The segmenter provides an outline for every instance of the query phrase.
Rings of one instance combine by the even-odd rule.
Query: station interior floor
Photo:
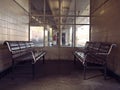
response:
[[[107,80],[104,80],[104,79],[103,75],[101,71],[96,69],[97,70],[87,70],[87,79],[85,80],[83,80],[83,69],[82,67],[78,62],[75,66],[72,61],[62,61],[58,60],[56,61],[46,61],[46,62],[44,65],[41,61],[36,64],[35,79],[32,79],[31,68],[31,64],[27,63],[24,63],[16,67],[14,73],[9,73],[0,79],[0,90],[120,90],[120,85],[119,81],[114,78],[110,76],[109,76]],[[12,79],[10,78],[14,76],[14,79]]]

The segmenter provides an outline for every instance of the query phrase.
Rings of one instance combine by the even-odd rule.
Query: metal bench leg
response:
[[[34,80],[35,76],[35,64],[32,64],[32,77]]]
[[[74,54],[74,64],[76,64],[76,56]]]
[[[45,62],[45,56],[43,54],[43,65]]]
[[[86,64],[84,63],[83,67],[84,65],[84,80],[86,80]]]
[[[12,74],[11,78],[14,79],[15,78],[14,75],[15,64],[13,58],[12,60],[12,69],[11,70]]]
[[[104,65],[104,78],[106,81],[107,77],[107,67],[105,63]]]

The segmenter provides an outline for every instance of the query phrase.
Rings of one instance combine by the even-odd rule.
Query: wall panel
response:
[[[20,6],[15,3],[14,0],[0,0],[0,72],[7,68],[11,65],[11,56],[10,58],[9,53],[6,47],[7,46],[3,46],[3,42],[6,40],[12,40],[27,41],[28,39],[28,29],[29,17],[27,12],[23,10]],[[24,4],[24,0],[22,0],[23,2]]]
[[[73,54],[74,48],[70,47],[58,47],[60,48],[56,47],[45,47],[45,49],[47,52],[46,57],[45,55],[46,60],[74,60]]]
[[[20,7],[12,0],[1,0],[0,5],[0,35],[2,39],[0,41],[3,42],[6,40],[28,40],[28,24],[29,20],[28,13],[26,12]],[[11,37],[12,35],[12,39]],[[19,39],[20,38],[22,39]]]
[[[120,8],[119,10],[120,6],[120,0],[107,0],[107,2],[105,3],[100,7],[93,13],[92,12],[91,19],[91,41],[98,41],[107,42],[116,43],[117,45],[116,50],[114,50],[113,57],[111,57],[108,61],[108,67],[114,72],[119,75],[120,75],[120,54],[119,56],[120,50]],[[92,4],[96,3],[99,4],[103,1],[99,0],[99,3],[98,0],[91,0],[92,5],[91,8],[94,9],[95,9],[94,5]]]

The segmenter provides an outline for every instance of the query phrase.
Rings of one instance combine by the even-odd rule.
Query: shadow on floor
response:
[[[78,65],[76,66],[74,65],[72,61],[46,61],[45,65],[44,63],[43,65],[42,62],[37,63],[35,68],[36,68],[35,74],[36,73],[34,81],[32,78],[32,73],[31,75],[32,70],[31,69],[31,65],[28,63],[24,63],[24,65],[19,65],[21,66],[17,67],[14,73],[10,73],[4,77],[0,80],[0,90],[108,90],[106,89],[114,90],[120,90],[120,86],[118,82],[114,79],[112,78],[108,80],[104,80],[104,78],[101,72],[97,70],[89,70],[87,73],[88,78],[87,80],[83,80],[83,72],[82,67]],[[13,81],[11,78],[11,76],[13,76],[15,77]]]

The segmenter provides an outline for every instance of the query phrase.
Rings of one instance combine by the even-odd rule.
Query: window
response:
[[[30,29],[30,41],[33,41],[36,45],[37,46],[44,46],[44,28],[41,26],[42,27],[38,26],[31,26]]]
[[[90,0],[42,0],[44,1],[41,6],[42,8],[39,9],[40,11],[38,15],[32,17],[33,21],[35,21],[37,22],[37,25],[41,25],[45,26],[41,28],[41,30],[39,26],[39,32],[35,30],[30,31],[33,33],[33,35],[31,39],[40,45],[38,46],[48,46],[52,47],[53,46],[70,47],[80,47],[84,45],[86,41],[89,41],[89,37],[90,19]],[[36,33],[35,36],[33,32],[37,32]],[[36,25],[36,23],[32,23]],[[33,14],[34,15],[37,13]],[[38,38],[40,39],[37,39]]]
[[[73,33],[72,35],[73,29],[73,27],[72,26],[68,26],[67,24],[66,29],[62,30],[62,45],[60,46],[68,47],[72,47],[72,46],[73,42],[72,44],[73,37]]]
[[[85,45],[86,41],[89,41],[89,25],[78,25],[80,26],[76,26],[76,47],[83,47]]]

